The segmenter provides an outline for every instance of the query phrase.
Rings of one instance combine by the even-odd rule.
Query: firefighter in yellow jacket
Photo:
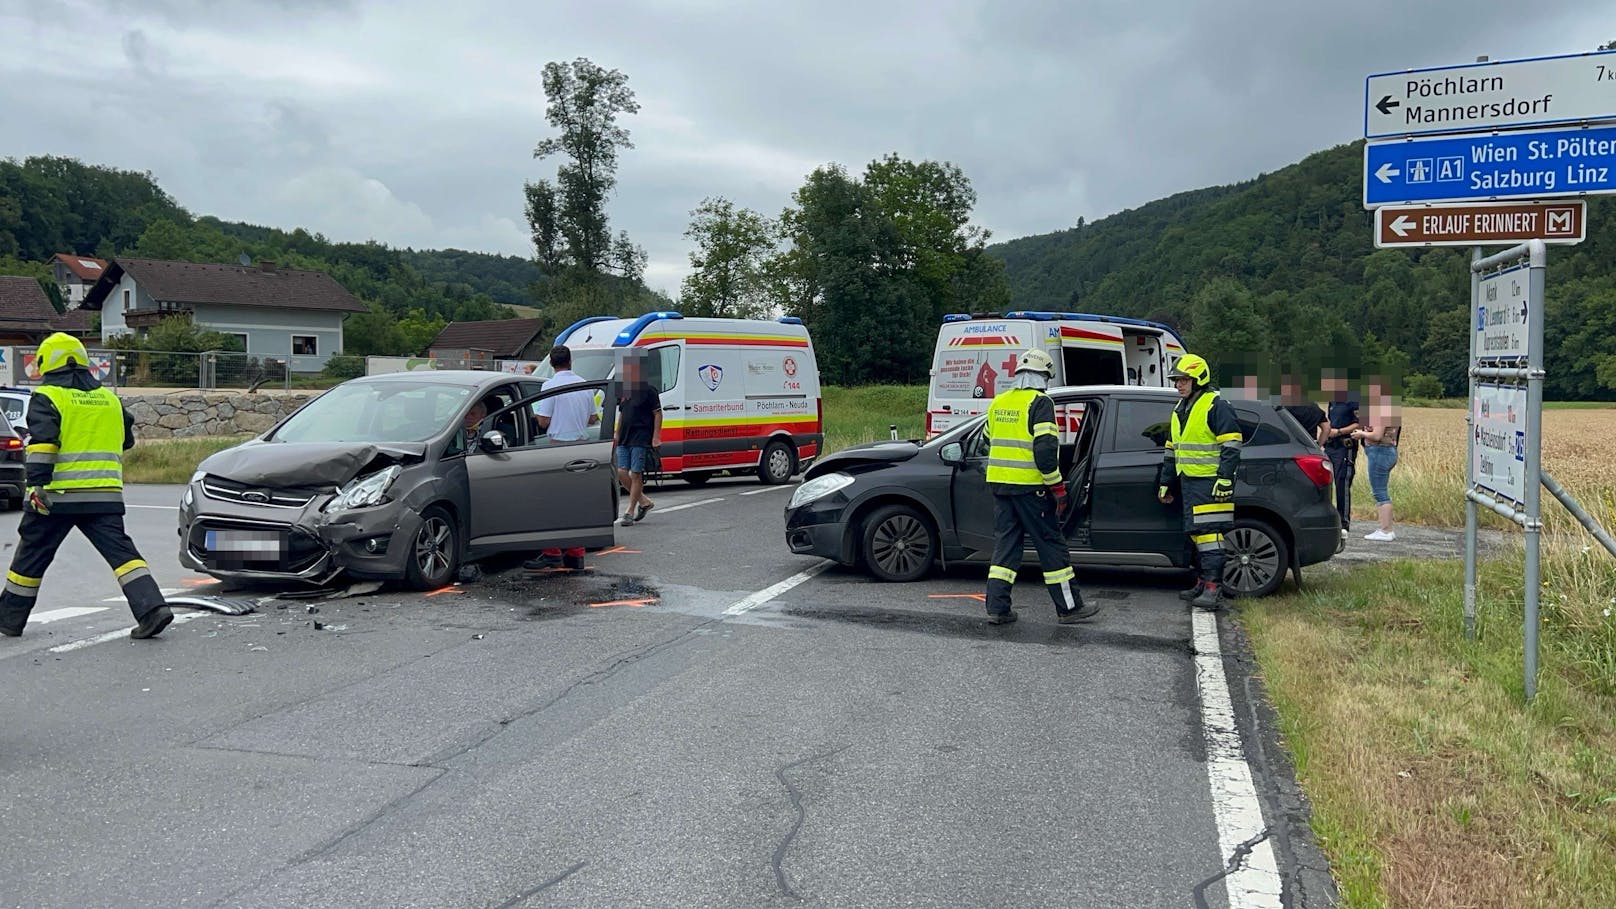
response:
[[[986,605],[990,624],[1007,624],[1018,619],[1011,607],[1011,590],[1022,560],[1026,536],[1030,536],[1042,567],[1044,580],[1056,607],[1058,623],[1068,624],[1087,619],[1098,612],[1097,605],[1084,605],[1070,560],[1070,554],[1059,524],[1066,508],[1066,487],[1059,470],[1059,441],[1054,404],[1044,390],[1054,373],[1054,362],[1044,350],[1029,349],[1018,358],[1015,375],[1016,387],[997,395],[989,406],[983,432],[990,444],[986,478],[995,502],[995,545],[986,594]]]
[[[29,438],[26,459],[27,493],[16,552],[0,596],[0,635],[19,637],[34,606],[47,568],[71,529],[79,528],[113,569],[136,620],[131,638],[153,638],[174,618],[148,566],[124,529],[121,454],[134,445],[132,419],[113,392],[102,387],[90,372],[84,344],[67,334],[55,333],[43,342],[35,355],[43,383],[32,394],[27,415]]]
[[[1200,570],[1197,584],[1179,596],[1202,609],[1218,609],[1223,603],[1221,585],[1224,562],[1224,534],[1232,528],[1234,483],[1243,439],[1233,406],[1210,387],[1210,369],[1202,357],[1187,353],[1179,359],[1169,374],[1181,398],[1170,419],[1170,437],[1159,473],[1157,498],[1164,503],[1172,503],[1175,493],[1183,500],[1184,527],[1194,545]]]

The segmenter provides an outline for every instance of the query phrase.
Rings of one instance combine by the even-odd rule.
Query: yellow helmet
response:
[[[1206,385],[1210,383],[1210,371],[1208,365],[1204,359],[1197,355],[1186,353],[1176,361],[1169,374],[1170,379],[1185,377],[1192,379],[1197,385]]]
[[[1019,356],[1015,368],[1015,373],[1020,373],[1026,371],[1041,373],[1048,378],[1053,378],[1055,373],[1055,365],[1053,359],[1043,350],[1033,348],[1025,351]]]
[[[68,366],[75,363],[88,368],[89,364],[86,349],[80,340],[68,334],[58,332],[52,334],[43,341],[36,352],[36,369],[42,375]]]

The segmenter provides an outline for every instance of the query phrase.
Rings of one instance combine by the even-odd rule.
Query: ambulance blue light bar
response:
[[[631,346],[639,334],[648,326],[655,322],[663,320],[676,320],[684,318],[681,313],[672,311],[659,311],[643,315],[619,332],[613,342],[613,347],[624,347]]]
[[[778,322],[783,324],[798,325],[804,324],[802,319],[799,317],[792,317],[788,316],[779,318]]]
[[[603,321],[613,321],[616,317],[609,316],[597,316],[582,319],[574,323],[561,332],[555,339],[554,344],[558,346],[564,344],[567,338],[571,336],[573,332],[587,325]]]
[[[946,314],[943,318],[944,324],[964,321],[968,321],[973,317],[969,314],[964,314],[956,313],[954,314]]]

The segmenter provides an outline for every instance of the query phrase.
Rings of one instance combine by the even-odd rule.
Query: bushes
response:
[[[324,378],[339,382],[364,376],[366,372],[366,362],[364,357],[349,355],[337,355],[329,358],[322,372]]]
[[[1444,394],[1443,384],[1436,377],[1426,374],[1416,373],[1406,376],[1404,392],[1406,397],[1433,400],[1442,398]]]

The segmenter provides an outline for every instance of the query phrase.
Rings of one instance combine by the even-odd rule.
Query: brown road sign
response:
[[[1436,246],[1462,246],[1512,244],[1534,239],[1557,244],[1576,244],[1585,240],[1586,220],[1586,203],[1581,200],[1554,202],[1492,203],[1463,203],[1409,206],[1388,206],[1375,209],[1375,238],[1377,247]]]

